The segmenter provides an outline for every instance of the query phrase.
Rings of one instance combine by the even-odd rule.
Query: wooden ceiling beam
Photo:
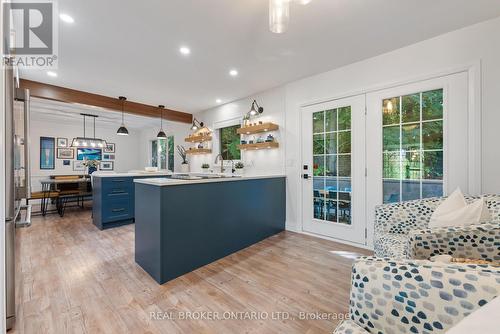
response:
[[[95,106],[108,109],[111,111],[121,112],[122,106],[122,102],[117,98],[110,97],[76,90],[29,80],[21,79],[20,84],[21,88],[30,90],[30,95],[34,97],[68,103],[77,103],[87,105]],[[124,105],[124,111],[131,114],[149,117],[159,118],[161,114],[161,109],[156,106],[152,106],[132,101],[126,101]],[[186,123],[191,123],[193,118],[192,114],[169,109],[163,109],[163,118],[167,120]]]

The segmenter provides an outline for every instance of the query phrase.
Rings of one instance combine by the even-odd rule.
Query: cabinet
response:
[[[101,230],[108,228],[134,223],[135,217],[135,192],[134,179],[140,178],[159,177],[157,176],[136,176],[114,177],[108,177],[94,176],[93,181],[93,223]]]

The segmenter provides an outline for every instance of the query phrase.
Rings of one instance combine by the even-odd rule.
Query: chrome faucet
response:
[[[213,163],[217,164],[220,157],[221,164],[220,171],[221,175],[224,171],[224,165],[223,167],[224,160],[222,154],[218,154],[215,159],[215,162]]]

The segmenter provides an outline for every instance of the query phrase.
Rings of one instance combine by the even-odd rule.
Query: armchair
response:
[[[444,333],[464,318],[496,297],[500,294],[500,268],[487,265],[468,265],[435,263],[428,261],[401,259],[393,260],[370,257],[359,258],[353,265],[350,298],[350,319],[338,325],[334,333],[339,334],[382,333],[388,334],[407,333]]]
[[[390,204],[384,204],[377,207],[376,212],[374,238],[374,244],[375,256],[380,257],[422,259],[427,259],[431,256],[441,254],[449,254],[456,257],[479,258],[491,261],[500,260],[500,195],[485,195],[485,199],[492,218],[490,222],[462,227],[456,227],[429,229],[428,224],[432,214],[438,205],[443,201],[445,197],[424,199]],[[470,202],[480,197],[466,197],[466,201]]]

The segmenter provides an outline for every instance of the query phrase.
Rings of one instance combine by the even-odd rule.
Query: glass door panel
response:
[[[351,223],[351,145],[351,106],[346,106],[329,110],[314,112],[312,116],[313,126],[312,140],[313,158],[313,192],[314,218],[331,222],[347,224]]]
[[[364,170],[364,98],[360,96],[306,108],[303,115],[303,156],[305,172],[309,170],[309,164],[311,164],[311,177],[304,180],[304,215],[304,228],[308,231],[358,243],[364,243],[364,222],[361,218],[363,214],[362,208],[359,212],[359,223],[354,218],[355,201],[358,209],[364,207],[363,201],[356,202],[354,193],[358,193],[359,199],[365,195],[362,187],[364,180],[361,170]],[[357,182],[353,181],[354,173],[355,153],[359,163],[357,170]],[[358,141],[354,142],[353,133],[358,133]],[[353,183],[359,186],[358,190],[353,189]]]
[[[383,202],[387,203],[418,199],[431,196],[443,196],[443,88],[383,99],[381,108],[383,123],[382,127],[383,137],[383,150],[382,154],[383,166]]]

